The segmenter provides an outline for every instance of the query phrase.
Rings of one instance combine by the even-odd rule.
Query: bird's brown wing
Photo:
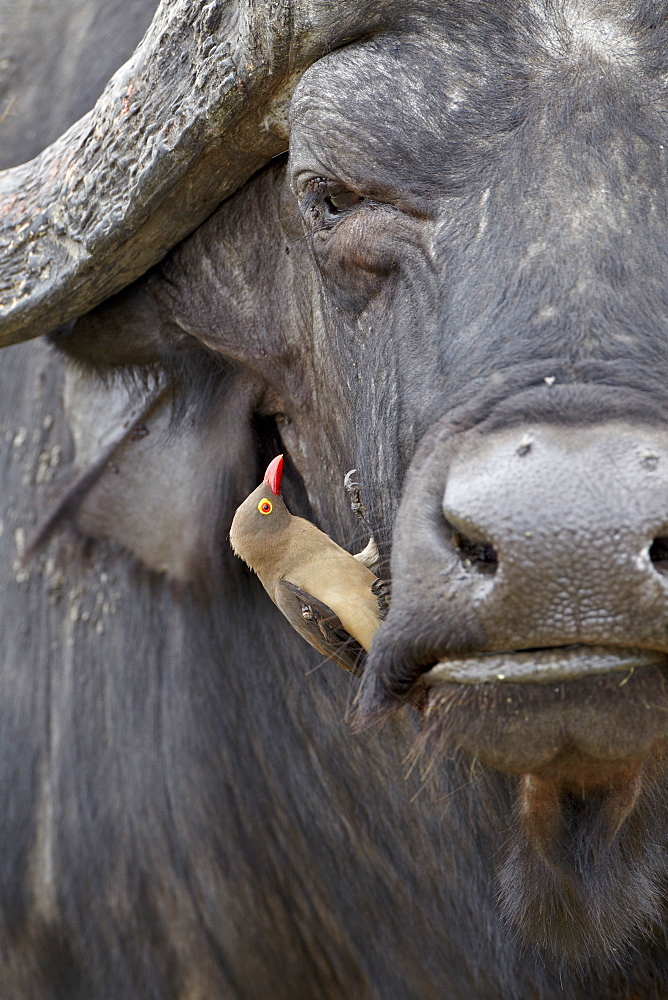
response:
[[[276,604],[296,631],[317,650],[351,673],[361,675],[365,654],[363,647],[347,632],[334,612],[328,606],[297,586],[286,580],[281,580],[276,590]]]

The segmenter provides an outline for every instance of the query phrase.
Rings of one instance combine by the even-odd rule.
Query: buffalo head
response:
[[[140,513],[110,518],[128,499],[104,465],[78,483],[77,517],[87,532],[114,536],[152,566],[184,581],[205,577],[216,560],[234,508],[280,443],[292,505],[342,540],[352,528],[340,483],[347,468],[357,466],[393,595],[390,611],[371,648],[362,683],[359,713],[370,720],[415,704],[425,717],[420,751],[432,762],[461,756],[495,773],[511,804],[501,809],[497,873],[501,908],[523,940],[572,963],[624,963],[637,942],[660,929],[666,875],[668,666],[668,205],[667,15],[644,3],[542,2],[359,3],[199,8],[185,0],[165,6],[133,60],[115,77],[95,111],[33,163],[5,174],[3,217],[12,241],[3,343],[61,327],[54,339],[79,365],[70,404],[75,421],[88,404],[91,372],[137,371],[148,419],[167,423],[158,475],[179,464],[169,510],[156,503],[141,514],[149,486],[132,482]],[[226,452],[227,491],[211,491],[216,443]]]

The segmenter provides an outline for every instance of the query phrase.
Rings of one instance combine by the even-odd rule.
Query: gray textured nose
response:
[[[470,442],[450,467],[443,505],[450,543],[460,558],[478,617],[492,649],[516,649],[580,643],[668,646],[668,434],[651,428],[612,422],[594,427],[565,427],[539,425],[497,432]]]

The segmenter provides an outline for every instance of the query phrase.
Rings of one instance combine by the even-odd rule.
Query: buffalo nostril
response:
[[[668,575],[668,537],[664,536],[656,537],[649,549],[649,557],[655,569],[661,574]]]
[[[496,572],[498,565],[498,558],[496,550],[491,543],[470,538],[460,528],[456,527],[446,519],[445,523],[452,546],[458,553],[466,567],[490,575]]]

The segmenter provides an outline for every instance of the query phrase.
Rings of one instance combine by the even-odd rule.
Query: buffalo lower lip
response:
[[[668,656],[660,652],[632,647],[622,648],[576,645],[578,646],[512,653],[492,653],[445,660],[438,663],[422,676],[423,683],[428,686],[449,682],[468,684],[495,683],[547,683],[573,680],[581,677],[614,672],[630,671],[647,666],[668,666]]]

